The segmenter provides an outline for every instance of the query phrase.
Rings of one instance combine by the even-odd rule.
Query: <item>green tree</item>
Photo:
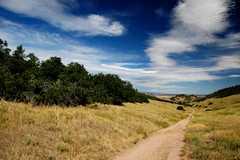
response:
[[[61,61],[61,58],[57,57],[51,57],[51,58],[43,62],[40,67],[40,74],[42,78],[50,81],[56,81],[59,77],[59,76],[63,71],[65,67]]]
[[[81,81],[82,80],[88,80],[89,76],[88,73],[84,67],[84,66],[77,63],[71,63],[66,67],[65,68],[65,69],[63,73],[61,75],[61,79],[72,83]]]

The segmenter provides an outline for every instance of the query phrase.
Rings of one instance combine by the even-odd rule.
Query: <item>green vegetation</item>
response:
[[[189,126],[187,130],[186,139],[186,143],[187,143],[185,152],[189,159],[196,160],[240,160],[240,99],[240,95],[234,95],[223,98],[211,98],[206,100],[199,103],[198,106],[202,106],[196,109],[193,119]]]
[[[61,61],[60,57],[52,57],[44,61],[40,62],[38,58],[32,53],[26,55],[22,46],[18,46],[12,53],[8,47],[8,43],[0,39],[0,97],[8,101],[31,102],[36,105],[58,105],[71,106],[84,105],[97,102],[107,104],[113,104],[120,105],[124,102],[148,102],[148,97],[144,94],[140,93],[128,82],[121,80],[117,75],[105,74],[100,73],[95,75],[89,74],[84,67],[84,66],[77,63],[71,63],[66,66]]]

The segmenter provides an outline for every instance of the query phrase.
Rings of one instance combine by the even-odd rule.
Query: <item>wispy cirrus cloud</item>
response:
[[[126,29],[120,22],[111,19],[107,17],[95,14],[91,14],[86,16],[77,16],[70,13],[67,5],[63,1],[57,0],[25,0],[24,2],[17,0],[0,0],[0,6],[10,11],[21,14],[31,17],[40,19],[56,27],[63,29],[63,30],[77,32],[82,34],[94,36],[98,35],[109,36],[119,36],[123,34]]]

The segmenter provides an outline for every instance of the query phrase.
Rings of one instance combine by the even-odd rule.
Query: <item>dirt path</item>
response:
[[[181,158],[180,156],[182,147],[184,146],[184,141],[183,143],[184,137],[185,129],[187,125],[191,119],[192,115],[191,115],[186,119],[182,120],[177,123],[176,124],[169,127],[161,130],[152,136],[144,140],[139,143],[134,147],[133,148],[126,151],[115,158],[114,160],[180,160]]]

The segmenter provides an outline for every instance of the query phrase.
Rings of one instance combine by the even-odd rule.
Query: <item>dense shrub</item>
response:
[[[0,39],[0,98],[7,100],[11,100],[25,102],[32,102],[36,105],[46,104],[47,105],[58,105],[71,106],[84,105],[97,102],[107,104],[111,104],[122,105],[123,102],[148,102],[148,97],[144,94],[140,93],[135,89],[133,87],[131,83],[122,80],[116,75],[98,73],[100,74],[93,75],[89,74],[82,64],[75,63],[71,63],[67,65],[64,65],[59,57],[52,57],[44,61],[40,62],[38,58],[32,53],[26,55],[22,46],[18,46],[12,53],[8,46],[7,42]]]

